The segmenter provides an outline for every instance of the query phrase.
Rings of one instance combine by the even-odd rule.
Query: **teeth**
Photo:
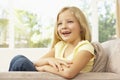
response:
[[[70,34],[72,32],[63,32],[65,33],[61,33],[64,34]]]
[[[61,30],[61,34],[66,35],[71,33],[72,32],[63,30],[62,32]]]

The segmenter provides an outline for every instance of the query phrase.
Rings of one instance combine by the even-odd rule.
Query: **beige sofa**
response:
[[[66,79],[54,74],[45,72],[0,72],[0,80],[120,80],[120,39],[113,39],[115,40],[110,40],[100,44],[102,45],[102,46],[105,51],[105,55],[106,53],[107,55],[108,56],[106,60],[107,60],[107,63],[105,68],[105,72],[96,72],[82,73],[78,75],[73,79]]]

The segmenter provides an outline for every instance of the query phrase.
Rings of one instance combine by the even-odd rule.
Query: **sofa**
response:
[[[104,69],[105,67],[104,71],[91,72],[85,73],[79,73],[75,78],[71,79],[66,79],[57,75],[51,73],[45,72],[0,72],[0,80],[120,80],[120,61],[119,63],[120,59],[120,39],[112,39],[114,40],[105,41],[107,42],[100,43],[104,50],[104,54],[108,56],[107,57],[105,61],[106,63]],[[101,65],[102,67],[102,64]]]

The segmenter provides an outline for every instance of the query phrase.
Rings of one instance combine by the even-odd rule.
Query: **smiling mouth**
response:
[[[70,32],[62,32],[62,35],[66,36],[72,33]]]

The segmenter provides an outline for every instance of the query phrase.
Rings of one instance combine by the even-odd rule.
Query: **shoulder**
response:
[[[79,42],[77,46],[78,48],[81,47],[88,47],[86,46],[90,47],[93,47],[91,43],[87,40],[85,40],[80,42]]]
[[[91,43],[87,40],[79,42],[76,48],[79,50],[77,51],[85,50],[90,52],[90,53],[94,54],[94,48]]]
[[[62,47],[66,44],[65,43],[64,41],[60,41],[56,43],[55,48]]]
[[[67,44],[63,41],[58,41],[60,42],[57,42],[54,48],[57,49],[61,49]]]

